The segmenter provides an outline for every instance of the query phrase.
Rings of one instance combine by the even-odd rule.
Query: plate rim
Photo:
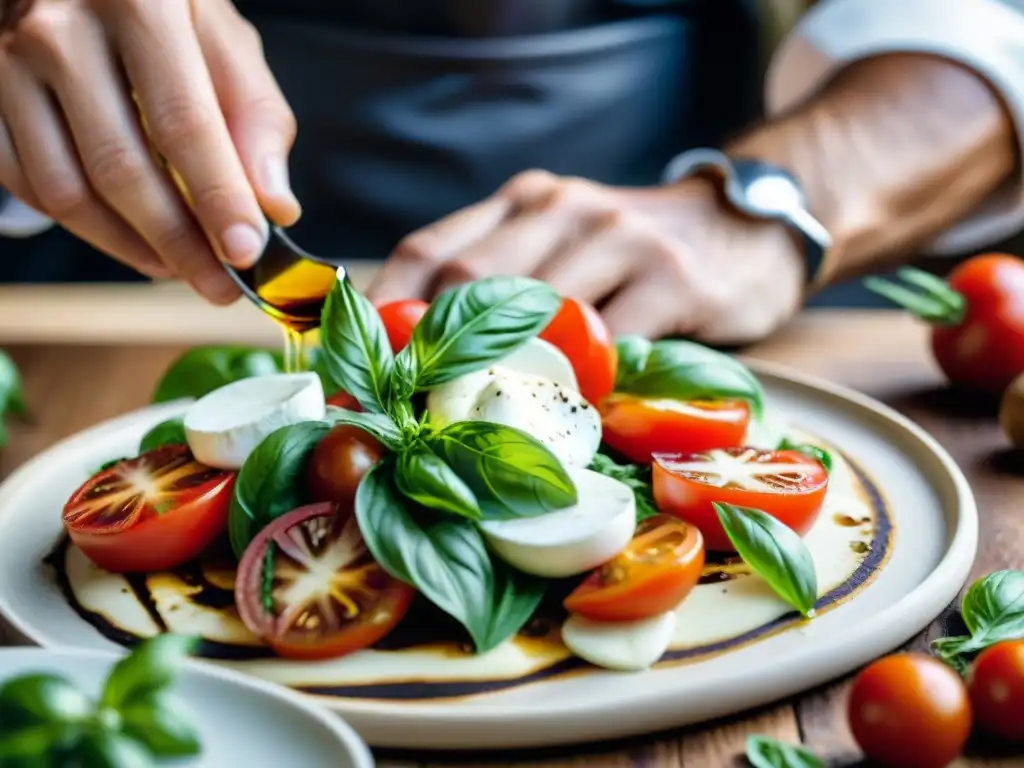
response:
[[[759,687],[772,693],[751,695],[737,672],[716,683],[716,701],[703,709],[708,715],[684,720],[671,714],[672,691],[641,695],[642,687],[629,682],[630,673],[600,673],[622,678],[626,690],[617,701],[581,701],[567,717],[590,726],[550,729],[550,710],[516,703],[477,708],[463,704],[447,708],[444,703],[333,699],[288,691],[309,698],[342,717],[370,744],[391,748],[456,749],[539,747],[603,740],[695,723],[774,702],[833,680],[894,649],[920,632],[955,599],[969,576],[978,547],[978,512],[975,497],[963,472],[939,442],[915,422],[884,403],[844,385],[773,362],[742,358],[760,379],[766,377],[781,385],[812,390],[841,406],[881,419],[917,446],[912,462],[924,472],[923,457],[934,465],[929,480],[940,475],[952,487],[955,521],[951,519],[944,550],[936,567],[908,593],[866,622],[853,626],[840,643],[786,654],[761,675]],[[49,454],[88,440],[95,432],[121,428],[139,419],[141,413],[167,415],[184,407],[190,398],[145,407],[99,423],[60,440],[17,468],[0,486],[0,504]],[[49,649],[76,649],[75,645],[44,645],[29,625],[12,615],[10,599],[0,590],[0,615],[28,640]],[[846,649],[841,664],[830,658],[839,645]],[[455,739],[443,735],[453,729],[459,731]],[[881,634],[874,628],[880,625],[890,627]],[[513,718],[516,728],[504,728]]]

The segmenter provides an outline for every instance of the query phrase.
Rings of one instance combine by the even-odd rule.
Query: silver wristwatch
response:
[[[831,247],[832,239],[827,230],[808,210],[803,190],[794,177],[783,169],[756,159],[729,156],[717,150],[701,148],[687,151],[677,156],[667,165],[662,178],[663,184],[675,183],[691,176],[704,175],[718,181],[728,203],[741,213],[757,219],[778,221],[787,225],[801,236],[806,267],[806,282],[811,285],[815,282],[827,251]]]

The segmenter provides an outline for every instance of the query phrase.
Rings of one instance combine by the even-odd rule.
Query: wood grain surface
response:
[[[925,329],[898,313],[823,311],[807,313],[775,338],[747,351],[750,356],[781,363],[850,386],[888,403],[920,423],[946,447],[965,471],[978,498],[981,515],[981,543],[974,576],[1002,568],[1024,568],[1024,459],[1010,452],[995,420],[995,404],[948,392],[928,355]],[[449,765],[569,768],[710,768],[747,765],[740,757],[747,734],[758,733],[810,746],[831,766],[860,765],[859,756],[845,725],[844,707],[848,681],[840,681],[791,700],[710,725],[598,745],[495,755],[378,753],[380,768],[436,768]],[[98,421],[143,406],[163,369],[183,347],[156,343],[134,329],[126,329],[127,336],[101,335],[104,345],[29,345],[8,343],[26,336],[7,332],[0,321],[0,346],[10,350],[23,373],[32,416],[28,422],[11,424],[11,442],[0,454],[0,477],[47,446]],[[984,744],[974,744],[956,766],[1024,766],[1024,759],[997,754]],[[192,333],[189,340],[253,340],[253,332],[223,328]],[[949,611],[914,643],[920,647],[956,620],[955,612]],[[88,338],[81,334],[69,337],[78,343]],[[195,330],[191,319],[181,321]],[[155,342],[167,337],[158,332]]]

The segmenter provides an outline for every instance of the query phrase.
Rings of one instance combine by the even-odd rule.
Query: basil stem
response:
[[[712,504],[724,529],[743,561],[771,587],[776,594],[799,611],[805,617],[811,617],[817,597],[817,579],[813,559],[805,543],[794,531],[763,511],[716,502]]]
[[[144,453],[165,445],[188,445],[183,425],[183,417],[178,417],[160,423],[151,429],[141,440],[139,452]]]
[[[748,761],[753,768],[823,768],[824,764],[822,760],[805,747],[790,745],[768,737],[757,735],[751,735],[747,737],[746,748],[746,756]]]

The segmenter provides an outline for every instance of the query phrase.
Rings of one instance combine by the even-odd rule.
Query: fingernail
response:
[[[278,198],[282,202],[298,211],[300,209],[300,205],[291,188],[289,172],[287,163],[282,158],[271,158],[265,163],[264,180],[265,190],[268,195]]]
[[[221,242],[224,258],[236,267],[249,267],[258,260],[265,246],[266,238],[255,228],[246,224],[233,224],[221,236]]]

